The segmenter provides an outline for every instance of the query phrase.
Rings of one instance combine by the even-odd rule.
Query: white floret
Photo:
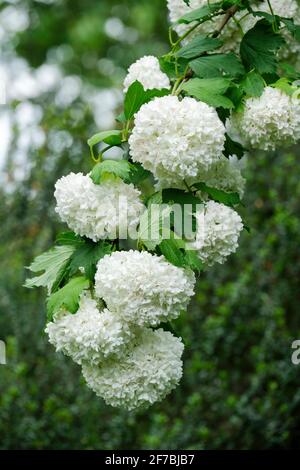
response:
[[[185,310],[194,292],[195,277],[192,271],[177,267],[166,261],[164,257],[159,257],[146,252],[131,251],[116,252],[101,259],[98,263],[95,279],[95,287],[96,295],[104,300],[109,308],[123,321],[140,326],[153,326],[165,321],[177,318],[181,312]]]
[[[237,250],[239,237],[243,227],[242,220],[238,213],[228,206],[212,201],[209,202],[204,204],[203,208],[196,213],[197,227],[196,240],[189,245],[192,249],[196,250],[201,261],[209,266],[218,263],[223,264],[226,259],[229,255]]]
[[[116,316],[107,309],[100,310],[97,306],[97,302],[89,297],[83,296],[80,302],[80,307],[76,314],[72,314],[62,311],[53,321],[48,323],[45,330],[48,335],[50,343],[55,346],[56,351],[62,351],[65,355],[69,356],[78,364],[87,363],[97,365],[112,354],[115,358],[122,353],[132,336],[130,331],[127,326],[122,324]]]
[[[55,186],[56,210],[62,221],[67,223],[69,227],[77,234],[88,237],[94,241],[102,239],[116,239],[120,230],[123,233],[136,227],[139,222],[140,215],[145,209],[140,199],[140,192],[131,184],[126,184],[120,179],[108,180],[98,185],[94,184],[88,175],[70,173],[70,174],[58,180]]]
[[[147,407],[165,398],[178,384],[182,375],[182,363],[181,358],[184,347],[181,339],[175,337],[170,333],[161,329],[154,331],[150,329],[145,329],[120,360],[110,360],[100,367],[84,365],[82,371],[88,386],[109,405],[130,410]]]
[[[157,179],[162,179],[168,182],[170,186],[179,179],[197,177],[201,172],[206,170],[219,159],[224,148],[225,138],[225,128],[215,109],[202,102],[198,102],[194,98],[186,97],[180,101],[176,96],[167,96],[156,98],[148,104],[143,105],[135,117],[135,126],[129,140],[130,152],[133,160],[142,164],[146,169],[151,171]]]
[[[159,62],[157,58],[153,56],[144,56],[131,65],[128,70],[128,73],[124,81],[124,92],[128,92],[127,91],[130,85],[136,81],[139,81],[143,86],[145,90],[152,89],[170,89],[170,83],[169,79],[167,75],[161,71]]]

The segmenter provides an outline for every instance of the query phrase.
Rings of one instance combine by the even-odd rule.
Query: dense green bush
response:
[[[300,412],[299,367],[291,364],[291,342],[300,337],[300,318],[298,313],[300,264],[299,250],[300,236],[300,185],[297,152],[250,155],[248,162],[248,186],[245,201],[250,232],[243,234],[239,251],[222,267],[213,268],[199,277],[197,296],[187,315],[175,322],[174,329],[185,340],[184,374],[181,384],[166,400],[144,412],[132,414],[108,407],[83,385],[79,369],[68,359],[55,353],[42,333],[45,324],[44,293],[25,290],[22,286],[26,275],[24,268],[34,256],[50,245],[58,228],[53,209],[53,184],[60,175],[87,166],[88,150],[84,143],[94,127],[89,109],[84,108],[84,119],[75,124],[69,110],[58,114],[49,96],[43,98],[44,114],[43,125],[46,129],[68,130],[74,138],[73,146],[57,157],[51,155],[47,141],[42,149],[30,156],[34,164],[30,176],[10,195],[1,190],[0,214],[2,219],[0,253],[1,258],[0,285],[0,338],[7,342],[7,366],[0,366],[0,449],[7,449],[223,449],[284,448],[297,447],[300,433]],[[63,1],[57,9],[51,8],[51,16],[45,5],[27,0],[33,14],[41,18],[32,32],[21,33],[16,40],[17,50],[35,66],[43,62],[49,50],[60,43],[68,43],[73,48],[75,60],[64,63],[65,71],[79,74],[86,80],[108,85],[108,78],[96,77],[91,64],[107,53],[119,65],[121,70],[145,51],[160,53],[164,48],[164,38],[160,38],[161,10],[165,0],[121,2],[113,15],[120,16],[130,26],[136,24],[140,32],[140,41],[131,46],[123,46],[103,36],[87,27],[96,12],[102,22],[120,2],[102,1],[75,2]],[[94,59],[84,62],[83,57],[88,50]],[[129,16],[124,3],[131,8]],[[81,109],[82,103],[73,104]]]

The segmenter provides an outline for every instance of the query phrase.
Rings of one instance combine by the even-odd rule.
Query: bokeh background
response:
[[[53,187],[56,180],[71,171],[89,170],[91,164],[86,140],[97,131],[115,127],[114,118],[122,102],[121,84],[129,64],[144,54],[159,55],[167,51],[167,14],[165,0],[12,0],[0,2],[0,81],[6,83],[7,105],[0,105],[0,257],[0,338],[7,343],[7,366],[0,366],[0,449],[250,449],[297,448],[300,437],[300,368],[291,363],[291,341],[300,338],[299,285],[300,263],[300,168],[297,148],[284,153],[250,155],[246,174],[248,181],[244,212],[252,232],[243,234],[239,251],[223,266],[217,266],[200,276],[196,297],[188,313],[176,323],[176,329],[185,341],[184,376],[180,386],[162,402],[143,412],[129,413],[108,407],[84,385],[79,368],[49,345],[43,331],[45,324],[45,291],[23,289],[26,269],[35,255],[49,248],[61,226],[54,212]]]

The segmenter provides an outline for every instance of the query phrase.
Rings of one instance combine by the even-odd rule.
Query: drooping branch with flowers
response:
[[[255,158],[254,150],[268,151],[292,145],[300,140],[300,110],[297,63],[300,46],[300,8],[296,0],[284,1],[214,0],[167,0],[172,25],[169,30],[170,52],[162,57],[144,56],[131,65],[124,82],[124,110],[117,118],[116,129],[97,133],[88,140],[93,165],[89,174],[72,173],[58,180],[55,187],[56,212],[70,230],[59,234],[54,247],[34,260],[29,269],[38,275],[26,281],[27,288],[43,286],[48,289],[46,334],[53,345],[80,365],[87,385],[109,404],[130,410],[146,407],[164,398],[181,381],[183,340],[175,335],[172,323],[186,309],[193,295],[197,276],[216,263],[222,264],[238,247],[239,237],[247,225],[238,212],[245,190],[245,180],[242,173],[246,158]],[[113,147],[121,148],[123,156],[120,160],[110,160],[105,153]],[[186,230],[186,214],[191,226]]]

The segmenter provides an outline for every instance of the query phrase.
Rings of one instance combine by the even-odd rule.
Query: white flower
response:
[[[190,299],[194,293],[195,276],[192,272],[175,266],[166,261],[164,257],[159,257],[146,252],[141,252],[130,250],[117,252],[107,255],[99,261],[95,278],[95,287],[96,295],[104,300],[109,308],[123,321],[140,326],[153,326],[158,324],[162,321],[167,321],[178,317],[180,313],[186,309]]]
[[[55,186],[55,197],[57,202],[56,211],[59,215],[62,221],[67,223],[70,229],[81,236],[85,236],[95,241],[102,239],[115,239],[120,231],[124,232],[137,226],[141,214],[145,208],[139,199],[140,193],[133,185],[125,184],[121,179],[108,180],[98,185],[94,184],[88,175],[70,173],[70,174],[58,180]]]
[[[128,73],[124,81],[124,92],[127,92],[129,86],[137,80],[142,84],[145,90],[152,89],[170,89],[170,82],[168,76],[160,70],[160,66],[159,62],[157,58],[153,56],[144,56],[131,65],[128,70]]]
[[[198,251],[198,255],[201,261],[209,266],[218,263],[222,264],[229,255],[235,252],[238,246],[239,235],[243,228],[242,220],[238,213],[229,207],[209,200],[196,214],[197,224],[197,229],[196,240],[190,244],[191,248]]]
[[[89,387],[108,404],[115,407],[120,407],[130,410],[141,408],[145,408],[162,399],[176,387],[182,377],[182,363],[181,358],[184,348],[181,339],[175,337],[170,333],[161,329],[154,331],[150,329],[145,329],[120,360],[108,360],[102,367],[95,367],[85,364],[82,369],[83,375]]]
[[[243,112],[234,114],[228,124],[228,132],[231,133],[239,132],[245,145],[255,149],[266,150],[273,150],[277,147],[282,147],[291,145],[300,139],[300,103],[299,99],[289,96],[282,91],[278,89],[270,87],[266,87],[261,97],[247,99],[245,105]]]
[[[143,105],[135,117],[135,126],[129,140],[130,152],[133,160],[142,164],[146,169],[151,171],[157,179],[163,179],[171,185],[176,181],[191,177],[197,177],[202,171],[206,170],[219,159],[224,148],[225,136],[225,128],[215,109],[202,102],[199,102],[192,98],[186,97],[180,101],[176,96],[166,96],[155,99],[147,104]]]
[[[81,299],[79,309],[76,314],[63,311],[56,315],[53,321],[48,323],[45,330],[49,337],[49,342],[54,345],[57,351],[62,351],[65,355],[70,356],[78,365],[86,362],[97,365],[110,355],[118,356],[124,351],[124,347],[132,337],[130,331],[126,325],[123,325],[113,313],[106,309],[99,311],[96,301],[84,295]]]
[[[239,160],[238,160],[237,156],[233,155],[228,158],[221,156],[218,161],[211,165],[207,171],[201,172],[197,178],[187,178],[186,181],[189,186],[191,186],[195,183],[204,182],[208,186],[228,192],[237,192],[240,196],[241,199],[244,195],[246,181],[242,173],[244,167],[246,162],[246,156]],[[169,187],[169,182],[164,180],[159,180],[155,186],[156,190],[158,191]],[[184,183],[180,178],[178,181],[174,182],[172,186],[179,189],[187,189]]]

